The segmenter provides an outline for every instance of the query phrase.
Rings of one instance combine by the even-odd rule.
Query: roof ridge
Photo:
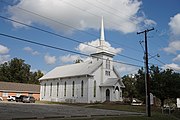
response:
[[[0,83],[10,83],[15,84],[19,84],[32,85],[38,85],[38,86],[40,85],[36,84],[24,83],[12,82],[0,81]]]

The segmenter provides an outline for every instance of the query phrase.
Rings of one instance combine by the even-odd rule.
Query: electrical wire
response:
[[[99,48],[95,46],[91,45],[87,44],[89,43],[84,43],[80,41],[67,37],[63,36],[59,34],[54,33],[40,28],[30,25],[24,23],[11,19],[5,17],[0,15],[0,19],[1,18],[14,22],[25,26],[30,27],[37,30],[47,33],[60,37],[66,39],[77,43],[81,43],[94,48],[102,50],[104,49],[100,48]],[[121,54],[110,51],[106,50],[104,50],[113,54],[116,54],[123,57],[136,61],[140,62],[144,62],[142,61],[131,57]]]
[[[42,15],[36,13],[20,7],[16,8],[23,11],[24,11],[24,12],[32,14],[42,18],[45,19],[52,21],[59,24],[63,25],[67,27],[70,27],[71,28],[79,31],[87,34],[95,37],[97,38],[100,37],[96,35],[88,32],[86,32],[72,26],[66,24],[52,19]],[[120,44],[111,40],[106,40],[109,41],[117,45],[124,46],[127,48],[128,48],[134,51],[140,52],[142,52],[136,49],[123,44],[122,43]],[[4,1],[0,1],[0,2],[4,3],[8,5],[9,5],[11,4]],[[97,17],[99,17],[98,15]]]
[[[2,33],[0,33],[0,36],[2,36],[14,39],[16,40],[25,42],[38,45],[41,46],[42,46],[54,49],[63,51],[75,54],[78,54],[83,56],[90,57],[90,55],[78,52],[77,52],[70,50],[62,48],[49,45],[33,41],[31,41],[31,40],[18,37]],[[109,60],[116,63],[118,63],[123,64],[131,66],[139,67],[143,67],[142,66],[129,63],[122,62],[113,60]],[[94,57],[96,58],[104,60],[106,60],[106,59],[98,57]]]
[[[88,34],[92,36],[96,37],[98,36],[91,33],[83,31],[71,26],[60,22],[47,17],[43,16],[31,11],[29,11],[25,9],[18,7],[18,8],[22,10],[30,13],[36,15],[45,19],[52,20],[50,21],[56,22],[65,26],[70,27],[81,32]],[[71,40],[75,42],[81,43],[84,44],[84,43],[81,42],[67,37],[57,34],[54,33],[46,30],[41,29],[37,27],[31,26],[32,28],[45,32],[50,33],[48,34],[53,34],[60,37]],[[121,54],[118,55],[134,60],[141,62],[144,62],[142,61],[138,60]],[[154,59],[158,61],[164,65],[166,65],[165,63],[155,58]],[[113,9],[112,7],[108,6],[105,4],[103,4],[103,5],[108,7],[112,9]],[[4,1],[0,1],[1,2],[5,3],[9,5],[10,5],[10,4]],[[83,11],[85,10],[78,8],[80,7],[74,6],[75,7]],[[121,45],[121,44],[111,41],[111,42],[116,44]],[[8,20],[8,19],[2,16],[0,16],[0,17]],[[19,22],[11,19],[13,22],[17,22],[17,23]],[[94,14],[91,14],[96,16],[98,17],[100,17]],[[130,48],[135,50],[137,51],[136,49],[132,48]],[[172,67],[169,66],[169,68],[173,69],[172,68]],[[31,25],[27,26],[30,27],[30,26]],[[88,45],[90,44],[85,44],[87,45]],[[101,1],[96,1],[99,2]],[[19,23],[22,24],[24,23]],[[96,7],[98,7],[97,5]],[[93,47],[92,45],[91,47]]]
[[[95,4],[93,4],[93,3],[86,0],[83,1],[86,2],[91,5],[94,6],[99,9],[103,11],[104,12],[109,13],[107,14],[114,15],[115,17],[119,17],[123,19],[123,17],[119,15],[109,11],[103,8],[98,6]],[[128,19],[124,19],[127,20],[135,25],[136,25],[134,22],[134,21]],[[98,1],[99,0],[95,1],[98,2]],[[104,4],[103,3],[103,5],[104,5]]]

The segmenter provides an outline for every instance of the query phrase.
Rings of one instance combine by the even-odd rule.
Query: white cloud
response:
[[[155,21],[148,19],[146,19],[144,20],[145,26],[150,27],[148,26],[152,27],[150,26],[155,26],[157,23]]]
[[[67,54],[69,55],[62,56],[60,57],[60,61],[63,63],[72,63],[76,61],[78,59],[84,60],[82,61],[85,62],[91,59],[90,57],[82,57],[79,55],[73,55]]]
[[[175,53],[178,51],[180,51],[180,40],[176,40],[178,41],[173,41],[169,43],[168,47],[164,48],[163,50],[169,53],[177,54]]]
[[[178,71],[180,71],[180,65],[173,63],[169,64],[167,64],[162,67],[162,69],[172,69]]]
[[[2,63],[9,61],[10,57],[10,55],[0,55],[0,64],[4,64]]]
[[[128,33],[135,32],[140,29],[142,25],[147,26],[145,25],[150,25],[155,24],[155,22],[146,18],[145,15],[139,15],[138,11],[139,11],[142,4],[142,2],[138,0],[93,0],[89,1],[77,0],[52,0],[54,1],[46,0],[19,0],[21,1],[17,4],[13,6],[9,6],[8,11],[12,16],[10,17],[12,18],[22,22],[25,22],[27,24],[37,23],[45,25],[57,31],[66,32],[72,32],[72,29],[68,29],[68,27],[67,26],[59,25],[58,23],[44,19],[32,14],[26,12],[19,9],[17,8],[22,8],[35,13],[52,19],[59,22],[64,23],[70,26],[72,26],[81,30],[85,30],[91,28],[95,29],[99,29],[101,16],[104,16],[105,25],[106,29],[115,30],[120,31],[124,33]],[[13,23],[14,27],[23,27],[22,25]]]
[[[80,52],[88,54],[95,53],[97,52],[99,48],[98,49],[99,45],[99,39],[89,42],[85,42],[85,44],[79,44],[79,46],[77,46],[76,50],[80,51]],[[105,50],[108,52],[110,52],[114,54],[120,53],[124,50],[121,48],[114,48],[110,45],[112,44],[109,44],[106,40],[105,42],[105,46],[106,46]]]
[[[9,48],[5,47],[7,46],[0,45],[0,54],[7,54],[9,52]]]
[[[30,69],[31,72],[36,72],[40,69]],[[47,71],[41,70],[40,70],[44,75],[48,72]]]
[[[29,47],[25,47],[24,50],[27,52],[32,54],[33,55],[38,55],[41,54],[37,51],[34,51],[33,49]]]
[[[138,69],[141,69],[134,66],[130,66],[125,64],[115,63],[115,66],[117,70],[121,76],[129,74],[133,74],[137,73]]]
[[[56,57],[55,56],[51,56],[47,54],[47,55],[44,56],[44,61],[45,59],[46,64],[55,64],[56,60]]]
[[[8,61],[10,59],[10,55],[7,55],[8,51],[9,53],[9,48],[5,47],[7,46],[0,45],[0,64],[4,64],[3,63]]]
[[[178,54],[177,57],[174,58],[173,61],[180,61],[180,54]]]
[[[170,28],[171,32],[175,35],[180,35],[180,13],[176,14],[173,18],[172,16],[171,19],[169,23]]]
[[[60,57],[60,61],[64,63],[73,62],[78,59],[81,59],[79,55],[73,55],[67,54],[69,55],[62,56]]]

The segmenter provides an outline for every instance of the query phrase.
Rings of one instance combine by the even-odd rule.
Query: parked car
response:
[[[22,102],[25,103],[35,103],[35,98],[32,96],[26,96],[25,98],[24,96]]]
[[[9,101],[15,101],[16,100],[16,96],[8,96],[7,99]]]
[[[4,98],[0,97],[0,101],[3,101],[3,99]]]
[[[143,102],[142,101],[135,98],[133,98],[133,100],[131,104],[132,105],[143,105]]]
[[[23,102],[23,98],[28,96],[25,95],[20,95],[18,98],[17,95],[15,99],[17,99],[14,101],[19,102]]]

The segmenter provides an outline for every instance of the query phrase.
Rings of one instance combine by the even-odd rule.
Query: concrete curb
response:
[[[141,114],[102,114],[96,115],[98,114],[86,115],[66,115],[62,116],[64,115],[60,116],[49,116],[35,117],[28,117],[16,118],[12,118],[12,120],[20,120],[35,119],[57,119],[55,118],[59,119],[63,119],[74,118],[87,118],[102,117],[114,117],[129,116],[136,116],[145,115],[143,114],[139,113]]]

